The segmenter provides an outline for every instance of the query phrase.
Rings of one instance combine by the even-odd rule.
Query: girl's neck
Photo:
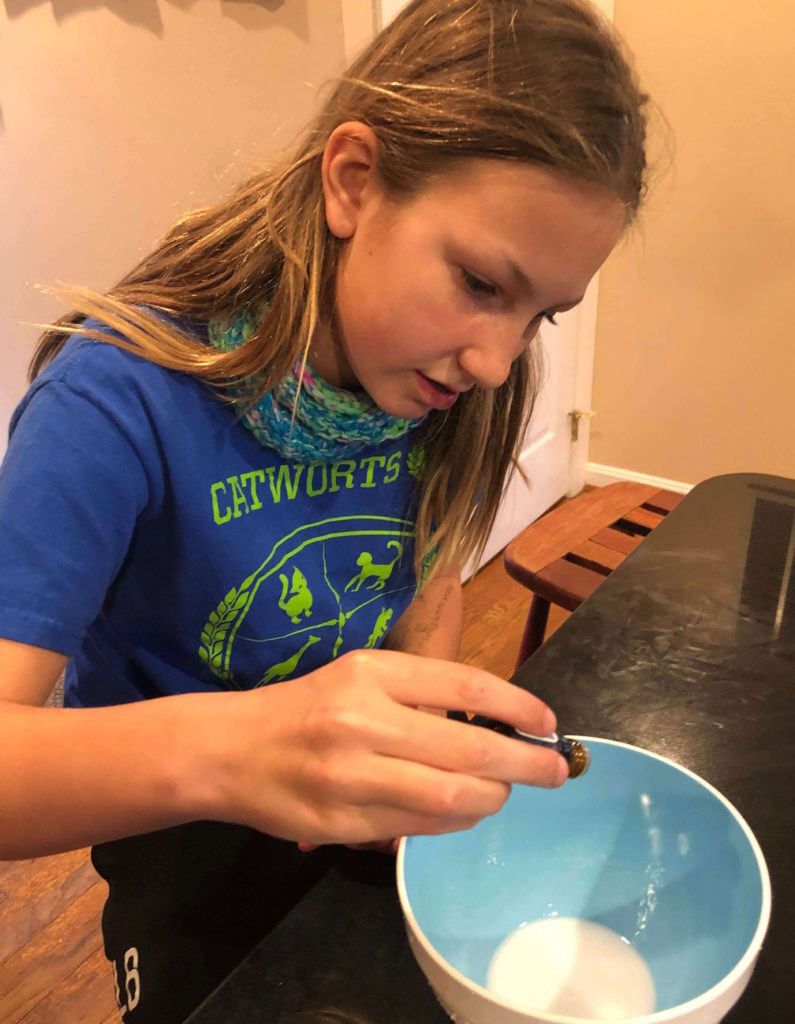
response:
[[[308,361],[315,374],[332,386],[354,392],[361,391],[361,386],[346,355],[345,348],[338,325],[319,322],[315,329],[309,349]]]

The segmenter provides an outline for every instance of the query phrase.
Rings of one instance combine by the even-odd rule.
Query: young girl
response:
[[[559,755],[424,712],[423,708],[477,711],[538,734],[554,729],[554,713],[520,688],[455,662],[461,624],[460,566],[485,543],[536,392],[532,344],[541,323],[576,304],[638,208],[644,188],[644,98],[614,38],[589,7],[576,0],[414,0],[343,76],[291,161],[244,182],[227,202],[186,215],[148,257],[106,295],[70,292],[74,311],[45,333],[32,361],[32,385],[15,413],[0,485],[0,712],[4,768],[0,788],[0,857],[28,857],[94,843],[94,864],[111,888],[102,923],[125,1021],[180,1022],[318,877],[326,844],[378,842],[402,835],[468,828],[503,805],[512,782],[556,787],[567,775]],[[65,666],[65,709],[40,708]]]

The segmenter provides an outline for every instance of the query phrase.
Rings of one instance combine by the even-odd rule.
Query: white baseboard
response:
[[[590,462],[586,464],[585,483],[594,486],[604,486],[617,481],[629,481],[641,483],[682,494],[688,493],[694,485],[624,469]]]

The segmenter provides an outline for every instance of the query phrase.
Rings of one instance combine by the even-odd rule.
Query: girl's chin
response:
[[[389,401],[388,397],[381,401],[374,397],[373,400],[381,411],[391,416],[402,419],[419,419],[425,416],[430,410],[428,406],[414,400],[404,398],[401,400],[393,398]]]
[[[411,387],[402,380],[390,381],[375,381],[373,389],[363,388],[370,398],[381,411],[393,417],[412,420],[422,418],[431,411],[431,406],[424,401],[419,389]]]

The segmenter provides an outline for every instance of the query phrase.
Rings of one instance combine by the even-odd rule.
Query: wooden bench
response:
[[[503,554],[507,573],[534,593],[520,648],[518,665],[523,663],[542,643],[551,603],[571,611],[577,608],[641,542],[681,500],[683,495],[646,485],[628,482],[620,482],[584,492],[541,517],[510,543]]]

